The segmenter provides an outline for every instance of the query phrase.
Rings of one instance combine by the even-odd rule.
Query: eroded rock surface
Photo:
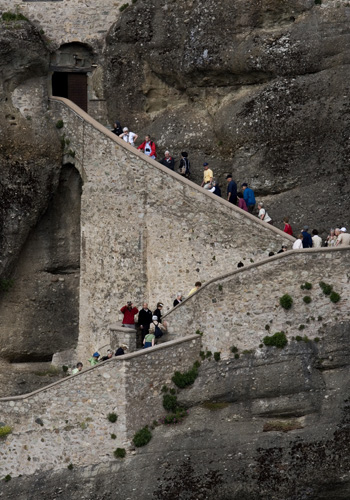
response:
[[[150,132],[158,146],[160,159],[166,147],[179,159],[179,151],[189,151],[195,180],[201,182],[203,161],[208,161],[221,185],[226,186],[225,173],[233,171],[237,183],[248,181],[259,196],[265,196],[269,212],[278,227],[283,228],[282,215],[290,215],[296,234],[306,222],[326,234],[331,226],[347,223],[346,214],[350,207],[346,174],[350,158],[349,139],[349,47],[350,33],[349,26],[350,8],[347,2],[323,1],[321,6],[310,0],[281,2],[277,0],[249,1],[156,1],[151,3],[141,0],[125,11],[108,35],[106,55],[108,71],[106,81],[110,119],[117,117],[140,135]]]
[[[62,154],[60,141],[54,124],[46,112],[48,107],[47,77],[49,69],[49,52],[38,31],[27,21],[1,22],[0,43],[0,132],[1,136],[0,153],[0,263],[0,357],[13,361],[34,360],[49,361],[56,350],[70,347],[76,343],[78,324],[78,313],[80,202],[81,181],[75,170],[76,175],[61,171]],[[27,95],[22,91],[27,84]]]
[[[156,427],[151,442],[143,448],[128,451],[126,458],[87,468],[79,468],[79,464],[74,464],[69,468],[32,478],[20,477],[0,485],[0,493],[9,500],[33,500],[39,497],[48,500],[52,500],[60,495],[68,500],[76,498],[104,500],[116,498],[129,499],[193,500],[198,499],[241,500],[343,500],[350,495],[349,457],[350,453],[349,353],[349,323],[341,323],[324,331],[320,342],[293,342],[283,350],[261,348],[252,353],[240,353],[240,358],[231,357],[217,362],[211,358],[203,362],[194,385],[178,394],[178,401],[189,409],[189,415],[180,424]]]

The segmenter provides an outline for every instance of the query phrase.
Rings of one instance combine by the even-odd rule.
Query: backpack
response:
[[[155,328],[155,333],[154,331],[155,338],[159,338],[163,336],[163,332],[160,328],[159,326],[155,325],[154,324]]]

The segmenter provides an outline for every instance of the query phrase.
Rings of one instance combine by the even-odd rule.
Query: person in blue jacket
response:
[[[303,236],[302,245],[303,243],[303,248],[312,248],[312,238],[310,234],[308,233],[308,229],[309,229],[307,225],[305,225],[301,233]]]
[[[252,214],[255,208],[256,202],[254,192],[251,188],[249,188],[247,183],[244,183],[240,186],[242,187],[244,202],[245,200],[248,210],[248,212]]]

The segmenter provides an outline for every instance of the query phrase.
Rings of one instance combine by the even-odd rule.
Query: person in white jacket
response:
[[[299,234],[298,237],[293,244],[292,250],[293,249],[302,249],[303,247],[302,243],[303,237],[303,235],[301,234]]]

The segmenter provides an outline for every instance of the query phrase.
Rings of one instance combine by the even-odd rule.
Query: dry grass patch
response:
[[[301,422],[296,419],[293,419],[289,420],[275,420],[264,423],[263,432],[277,431],[280,432],[287,432],[298,429],[303,429],[303,424],[302,426]]]

